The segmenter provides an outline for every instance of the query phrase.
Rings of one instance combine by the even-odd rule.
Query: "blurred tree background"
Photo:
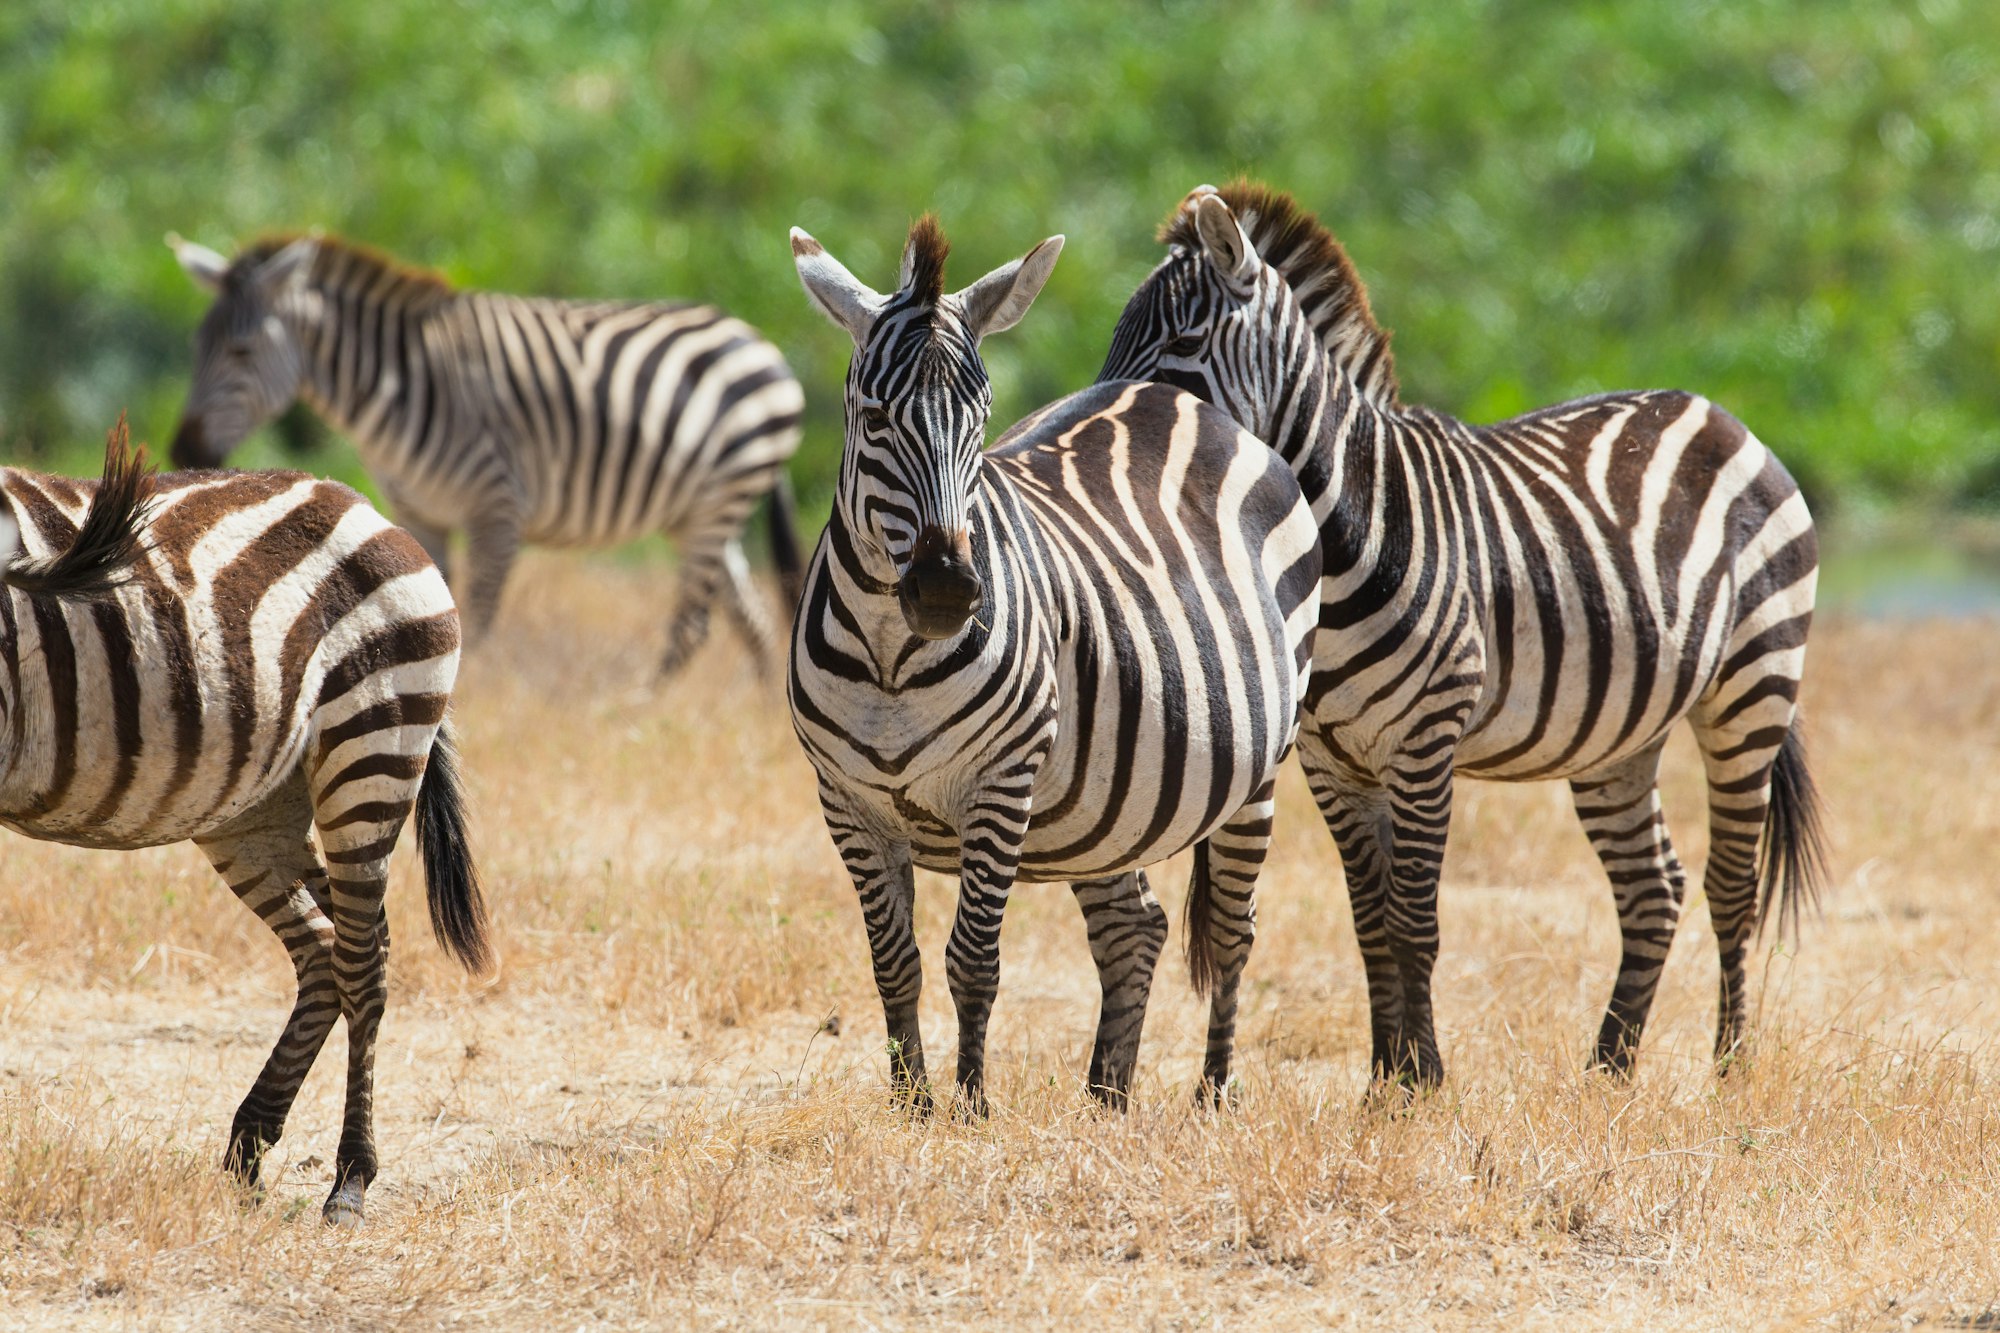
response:
[[[1595,389],[1671,385],[1705,391],[1737,412],[1792,465],[1823,509],[2000,505],[2000,6],[1980,0],[1680,0],[1672,5],[1555,0],[1184,3],[875,1],[438,0],[14,0],[0,9],[0,458],[89,471],[108,423],[128,408],[139,438],[169,439],[186,384],[191,333],[205,304],[160,241],[170,228],[228,252],[263,231],[317,226],[365,240],[468,286],[564,295],[673,296],[713,301],[761,326],[787,351],[809,392],[808,440],[795,469],[804,495],[822,506],[836,461],[846,340],[809,310],[792,273],[785,229],[805,225],[871,283],[887,285],[909,219],[936,207],[954,240],[961,284],[1059,230],[1071,239],[1049,289],[1021,328],[988,343],[999,425],[1094,376],[1122,301],[1159,255],[1152,228],[1191,185],[1249,171],[1298,194],[1342,236],[1392,328],[1406,398],[1484,421]],[[359,479],[350,449],[296,413],[237,456],[245,466],[286,462]]]

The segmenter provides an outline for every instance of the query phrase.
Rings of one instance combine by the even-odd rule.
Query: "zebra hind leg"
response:
[[[758,673],[767,679],[772,675],[779,658],[776,631],[763,599],[752,577],[748,563],[739,541],[733,538],[724,545],[722,556],[727,579],[724,589],[723,605],[740,636],[752,654]]]
[[[1619,973],[1596,1042],[1593,1065],[1622,1077],[1630,1074],[1679,919],[1685,895],[1686,874],[1670,842],[1656,784],[1662,747],[1656,745],[1612,768],[1570,781],[1577,813],[1609,879],[1619,915],[1622,946]]]
[[[346,1095],[334,1186],[322,1210],[328,1224],[349,1228],[361,1225],[365,1193],[379,1170],[373,1131],[374,1068],[377,1037],[387,998],[386,969],[389,942],[384,900],[390,856],[412,808],[422,779],[423,761],[412,755],[376,753],[359,756],[338,772],[318,774],[314,811],[329,870],[329,904],[334,933],[333,969],[349,1039]]]
[[[196,842],[231,889],[273,932],[289,953],[297,978],[297,997],[282,1034],[235,1114],[224,1166],[252,1191],[259,1190],[262,1156],[280,1139],[297,1093],[342,1010],[334,972],[334,928],[327,914],[327,874],[310,838],[311,816],[302,785],[295,783],[254,811]]]
[[[1210,998],[1210,1016],[1203,1070],[1196,1094],[1198,1103],[1220,1107],[1229,1097],[1241,978],[1255,939],[1255,886],[1270,845],[1273,824],[1275,779],[1271,780],[1203,843],[1197,844],[1186,912],[1187,953],[1191,979],[1198,994],[1205,990]]]
[[[1122,1111],[1128,1104],[1152,978],[1169,930],[1165,912],[1153,894],[1143,870],[1116,877],[1073,882],[1072,887],[1083,915],[1093,958],[1099,973],[1102,999],[1089,1073],[1089,1090],[1105,1105]]]
[[[681,566],[677,583],[676,604],[668,626],[666,647],[658,672],[662,679],[678,674],[705,643],[709,634],[711,609],[719,587],[728,576],[728,550],[736,548],[739,561],[742,557],[731,532],[711,524],[700,533],[681,536]]]
[[[1817,801],[1805,764],[1791,698],[1771,691],[1752,698],[1737,712],[1706,708],[1696,719],[1696,734],[1704,756],[1709,790],[1710,848],[1703,884],[1717,940],[1720,968],[1717,1030],[1714,1050],[1718,1071],[1726,1073],[1744,1052],[1748,1011],[1747,954],[1768,913],[1776,908],[1782,928],[1795,923],[1799,908],[1815,898],[1822,873]],[[1712,721],[1719,712],[1728,722]]]

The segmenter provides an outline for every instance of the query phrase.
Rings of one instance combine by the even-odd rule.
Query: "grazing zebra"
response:
[[[453,740],[444,716],[459,657],[459,621],[444,581],[418,544],[345,486],[290,472],[150,475],[126,449],[121,426],[97,483],[0,467],[0,823],[32,838],[88,847],[127,849],[190,840],[287,948],[298,977],[297,1001],[282,1034],[234,1119],[225,1163],[250,1187],[334,1021],[345,1015],[350,1039],[345,1116],[326,1220],[356,1226],[377,1165],[372,1126],[374,1044],[386,997],[384,892],[391,851],[414,806],[434,929],[443,946],[475,972],[489,960],[484,909],[469,850]]]
[[[660,531],[678,541],[683,562],[662,672],[677,671],[706,638],[710,605],[717,591],[762,666],[775,657],[775,633],[751,581],[739,538],[759,498],[770,494],[773,555],[795,606],[800,563],[784,466],[799,444],[802,394],[780,352],[746,324],[704,305],[542,299],[455,290],[440,278],[331,237],[258,242],[231,262],[203,247],[168,237],[185,271],[218,296],[197,332],[195,378],[171,454],[177,467],[215,467],[246,436],[301,396],[349,434],[403,523],[443,569],[449,531],[464,529],[470,568],[462,585],[468,637],[476,642],[489,627],[518,547],[524,542],[601,546]]]
[[[1063,243],[1058,236],[953,295],[941,288],[947,242],[929,215],[910,231],[896,293],[872,292],[802,230],[791,232],[796,266],[809,296],[856,344],[846,383],[846,438],[833,517],[810,564],[793,638],[790,697],[796,731],[818,772],[824,817],[860,896],[900,1092],[929,1107],[917,1013],[922,971],[913,929],[913,864],[960,876],[960,899],[947,951],[947,975],[959,1022],[958,1079],[971,1110],[984,1109],[984,1036],[998,981],[1001,916],[1014,881],[1070,880],[1082,909],[1103,995],[1089,1086],[1113,1106],[1128,1098],[1148,989],[1168,925],[1140,867],[1196,845],[1186,951],[1196,986],[1212,993],[1203,1093],[1218,1097],[1227,1085],[1240,974],[1254,935],[1254,882],[1270,840],[1275,772],[1294,740],[1316,609],[1319,562],[1313,522],[1293,477],[1262,444],[1193,396],[1151,384],[1101,385],[1043,408],[982,453],[991,396],[978,341],[1019,321],[1048,277]]]
[[[1430,982],[1437,947],[1436,896],[1456,774],[1509,781],[1568,778],[1583,826],[1613,885],[1624,943],[1619,976],[1594,1050],[1599,1065],[1629,1072],[1683,902],[1685,874],[1669,842],[1656,785],[1663,741],[1676,721],[1690,720],[1706,764],[1712,846],[1704,883],[1722,960],[1716,1054],[1724,1069],[1745,1036],[1745,952],[1773,905],[1788,922],[1815,893],[1820,870],[1817,809],[1794,710],[1814,600],[1818,544],[1804,500],[1783,466],[1739,421],[1700,397],[1673,391],[1601,394],[1482,428],[1400,403],[1388,345],[1355,272],[1334,238],[1286,195],[1244,183],[1192,191],[1161,230],[1170,252],[1129,301],[1100,378],[1150,377],[1194,391],[1270,442],[1291,463],[1320,522],[1325,561],[1316,662],[1300,744],[1302,762],[1343,859],[1369,986],[1375,1076],[1433,1085],[1443,1073],[1433,1028]]]

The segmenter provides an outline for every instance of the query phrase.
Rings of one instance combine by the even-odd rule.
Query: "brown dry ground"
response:
[[[0,841],[0,1326],[179,1327],[975,1326],[1388,1326],[1993,1327],[2000,1301],[2000,1007],[2000,671],[2000,625],[1822,623],[1809,669],[1810,732],[1834,832],[1833,889],[1825,916],[1756,967],[1761,1042],[1751,1063],[1718,1082],[1708,1059],[1716,964],[1704,909],[1693,895],[1635,1083],[1618,1084],[1581,1068],[1617,957],[1615,915],[1560,786],[1462,786],[1446,886],[1438,999],[1450,1076],[1445,1090],[1403,1110],[1364,1105],[1365,999],[1335,856],[1295,773],[1287,778],[1242,1027],[1240,1105],[1218,1118],[1189,1108],[1203,1016],[1177,969],[1161,968],[1131,1115],[1098,1115],[1081,1090],[1096,989],[1075,907],[1061,886],[1023,886],[1008,913],[989,1121],[911,1121],[886,1103],[881,1023],[860,923],[774,684],[755,681],[733,641],[718,637],[686,681],[649,686],[666,592],[657,569],[543,555],[526,562],[492,649],[468,665],[457,705],[504,964],[492,979],[466,980],[429,941],[410,847],[392,889],[392,1000],[379,1060],[380,1177],[361,1234],[331,1234],[317,1220],[338,1129],[342,1038],[336,1033],[268,1166],[269,1201],[247,1207],[215,1170],[229,1118],[283,1021],[291,978],[281,950],[185,845],[123,856]],[[934,877],[921,890],[932,1058],[948,1070],[952,1027],[939,958],[952,893]],[[1701,793],[1691,745],[1675,745],[1667,794],[1684,855],[1701,854]],[[1177,912],[1185,864],[1155,877]]]

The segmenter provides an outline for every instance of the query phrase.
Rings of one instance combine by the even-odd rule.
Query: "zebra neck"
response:
[[[370,302],[366,293],[335,289],[322,289],[318,318],[300,321],[299,336],[307,365],[302,393],[312,407],[353,440],[364,455],[375,454],[395,443],[406,443],[421,414],[437,418],[442,401],[440,377],[435,374],[426,324],[432,311],[404,307],[392,302]]]
[[[1325,530],[1336,511],[1366,516],[1383,469],[1388,442],[1394,434],[1393,415],[1371,401],[1329,357],[1307,326],[1295,343],[1293,372],[1282,377],[1266,441],[1290,466],[1317,520]]]

